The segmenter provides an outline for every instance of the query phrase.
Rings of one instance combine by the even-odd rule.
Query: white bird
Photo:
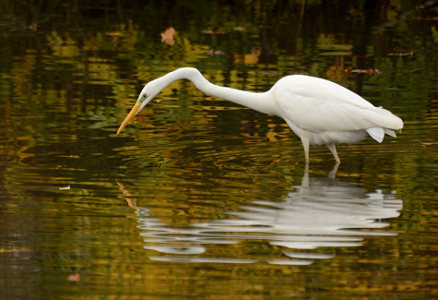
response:
[[[403,126],[403,121],[389,111],[380,107],[376,107],[355,93],[329,80],[303,75],[289,75],[278,80],[269,91],[260,93],[244,91],[227,87],[223,87],[210,83],[196,68],[184,67],[171,72],[146,84],[140,94],[136,103],[117,131],[117,136],[132,118],[139,112],[162,90],[171,83],[180,79],[186,79],[192,81],[197,88],[206,94],[228,100],[263,113],[271,114],[281,117],[301,140],[304,149],[306,166],[309,162],[309,145],[326,145],[333,155],[337,163],[341,162],[336,150],[336,144],[346,143],[350,144],[355,143],[365,138],[367,134],[380,143],[383,139],[385,134],[396,137],[394,130],[401,130]]]

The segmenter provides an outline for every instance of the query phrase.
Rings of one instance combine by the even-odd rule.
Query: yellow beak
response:
[[[119,134],[129,122],[135,115],[138,110],[140,106],[139,103],[136,103],[124,120],[117,131],[117,134],[115,135],[119,135]]]

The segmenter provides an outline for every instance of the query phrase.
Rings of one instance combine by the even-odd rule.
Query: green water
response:
[[[122,3],[77,1],[33,3],[5,1],[0,8],[0,299],[431,299],[438,296],[437,248],[438,78],[438,5],[399,1],[351,4],[338,1],[267,1],[239,2],[175,1]],[[114,134],[146,82],[182,66],[196,67],[211,81],[219,85],[260,92],[268,89],[280,78],[289,74],[306,74],[330,79],[360,94],[375,105],[385,107],[403,119],[406,126],[396,138],[387,137],[381,145],[369,138],[357,144],[337,147],[342,162],[334,178],[328,175],[333,167],[333,158],[326,147],[311,147],[309,175],[305,173],[302,144],[281,119],[250,110],[200,92],[190,82],[178,81],[167,88],[130,123],[118,137]]]

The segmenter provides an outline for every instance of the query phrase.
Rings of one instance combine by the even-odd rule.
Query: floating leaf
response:
[[[225,31],[215,30],[209,29],[204,30],[202,32],[203,34],[218,35],[226,34],[226,32]]]
[[[60,187],[57,189],[62,190],[70,190],[70,185],[64,187]]]
[[[172,46],[175,44],[175,40],[174,37],[176,33],[176,30],[172,27],[170,27],[165,30],[165,31],[161,33],[161,42],[170,46]]]
[[[68,276],[67,280],[73,282],[79,283],[80,281],[80,274],[76,273],[74,274],[72,274]]]
[[[207,55],[211,56],[218,55],[224,55],[224,52],[220,50],[216,50],[210,49],[207,53]]]
[[[381,74],[381,71],[378,69],[371,69],[373,68],[367,69],[354,69],[350,67],[349,67],[344,70],[345,72],[350,74],[353,73],[359,73],[368,75],[377,74]]]

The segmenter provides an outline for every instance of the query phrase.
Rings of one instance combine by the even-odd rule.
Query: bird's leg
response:
[[[337,152],[335,144],[328,144],[327,147],[330,151],[334,157],[337,163],[340,163],[340,160],[338,155]]]
[[[310,141],[306,136],[302,136],[301,139],[304,150],[306,166],[308,167],[309,163],[309,153]]]
[[[334,166],[333,165],[333,169],[328,173],[328,178],[333,179],[337,178],[336,177],[336,174],[338,170],[340,163],[341,162],[336,162]]]
[[[309,171],[309,165],[307,161],[306,162],[304,174],[302,180],[301,187],[304,188],[308,188],[309,186],[309,173],[308,175]]]

